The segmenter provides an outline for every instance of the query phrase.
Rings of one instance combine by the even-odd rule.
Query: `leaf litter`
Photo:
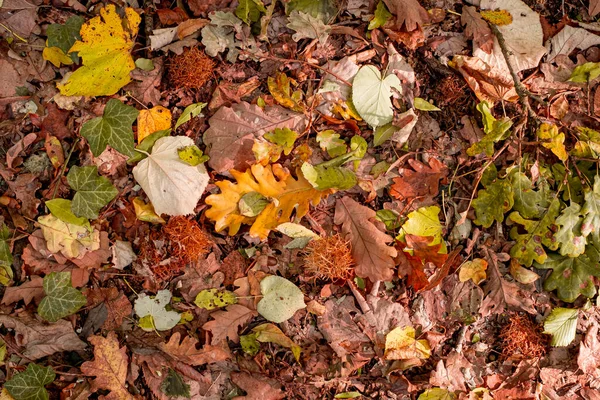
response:
[[[214,399],[323,399],[346,398],[411,399],[600,398],[598,367],[600,220],[599,29],[594,21],[600,2],[497,0],[439,2],[415,0],[350,1],[339,4],[331,0],[201,0],[136,8],[99,3],[89,8],[75,0],[48,4],[0,0],[0,73],[7,79],[0,83],[0,211],[0,370],[1,398]]]

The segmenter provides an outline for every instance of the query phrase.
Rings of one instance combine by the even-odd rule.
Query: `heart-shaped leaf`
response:
[[[301,290],[291,282],[284,278],[277,276],[268,276],[262,280],[260,284],[263,297],[257,305],[257,310],[263,317],[272,322],[279,323],[285,321],[293,316],[295,312],[306,307],[304,300],[304,296]]]

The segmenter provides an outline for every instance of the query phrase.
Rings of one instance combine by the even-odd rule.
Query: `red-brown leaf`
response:
[[[159,344],[159,348],[179,361],[195,366],[222,361],[230,357],[229,352],[225,351],[222,347],[206,345],[200,349],[197,348],[198,340],[189,336],[184,337],[180,344],[180,333],[177,332],[173,334],[168,342]]]

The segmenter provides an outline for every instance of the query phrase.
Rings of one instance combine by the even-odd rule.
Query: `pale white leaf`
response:
[[[175,311],[169,311],[165,308],[170,302],[172,295],[168,290],[160,290],[153,299],[145,294],[141,293],[136,300],[134,305],[135,313],[141,318],[148,316],[152,316],[153,323],[156,330],[161,331],[168,330],[174,327],[180,320],[180,315]]]
[[[551,313],[544,323],[544,333],[550,334],[552,336],[551,341],[551,346],[567,346],[575,339],[578,315],[578,309],[571,309],[558,307],[553,309]]]
[[[352,100],[357,111],[363,119],[373,127],[384,125],[392,121],[393,117],[393,106],[390,98],[392,95],[392,88],[401,91],[401,83],[397,76],[393,74],[386,76],[383,80],[380,71],[374,66],[368,65],[360,68],[353,81]]]
[[[257,311],[266,319],[272,322],[279,323],[286,321],[293,316],[295,312],[306,307],[304,300],[304,296],[301,290],[295,285],[287,279],[277,276],[272,275],[263,279],[260,284],[263,297],[257,305]]]
[[[563,54],[568,56],[575,49],[585,50],[590,47],[600,44],[600,36],[592,33],[585,29],[572,27],[566,24],[565,27],[556,35],[547,41],[546,46],[548,53],[547,62],[552,61],[557,56]]]

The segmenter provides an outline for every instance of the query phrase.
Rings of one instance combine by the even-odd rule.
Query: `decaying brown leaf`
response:
[[[478,47],[485,52],[489,54],[492,52],[494,43],[494,37],[488,24],[477,11],[475,7],[470,6],[466,6],[462,8],[461,22],[465,27],[465,34],[469,39],[473,39]]]
[[[214,312],[211,316],[214,320],[208,322],[203,325],[203,329],[211,331],[212,335],[212,339],[211,344],[216,345],[222,343],[228,338],[235,343],[239,342],[238,329],[252,318],[257,315],[256,311],[251,310],[248,308],[239,304],[234,304],[227,307],[226,311],[220,311]]]
[[[12,304],[20,300],[23,300],[25,305],[29,304],[33,299],[37,303],[44,297],[44,291],[42,285],[42,278],[39,276],[32,276],[30,281],[28,281],[18,286],[7,287],[1,302],[7,305]]]
[[[421,6],[417,0],[384,0],[384,1],[391,13],[396,16],[396,28],[400,31],[403,24],[408,32],[416,30],[418,27],[422,27],[425,23],[429,21],[429,15],[425,9]]]
[[[452,61],[454,66],[463,76],[472,90],[480,101],[487,101],[491,103],[501,100],[515,102],[519,99],[510,76],[503,72],[487,64],[477,57],[455,56]]]
[[[197,348],[198,340],[186,335],[180,343],[180,333],[176,332],[171,337],[168,342],[159,344],[159,348],[179,361],[190,365],[195,366],[222,361],[230,357],[229,353],[221,347],[206,345],[200,349]]]

